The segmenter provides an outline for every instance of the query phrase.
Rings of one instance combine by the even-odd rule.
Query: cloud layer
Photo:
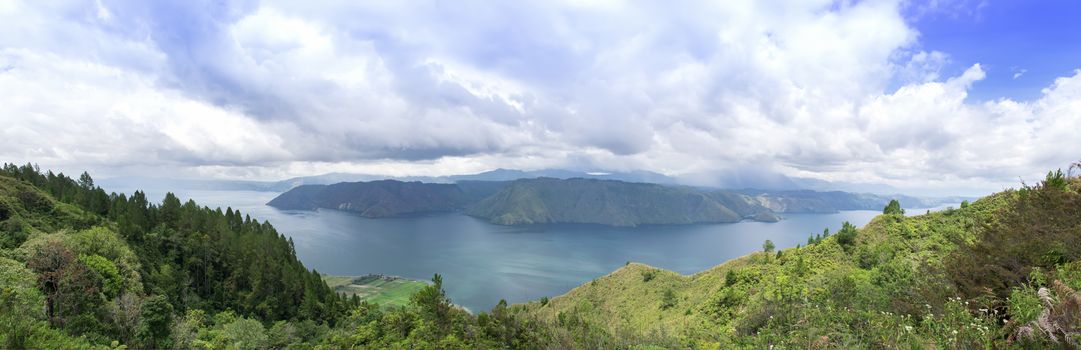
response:
[[[331,171],[363,171],[398,175],[476,172],[498,167],[527,168],[559,167],[614,170],[645,169],[671,174],[711,174],[742,166],[828,180],[887,183],[899,187],[977,190],[993,190],[1081,157],[1072,146],[1081,127],[1081,73],[1057,79],[1034,101],[969,101],[966,92],[988,74],[976,61],[960,76],[939,76],[950,53],[921,51],[918,31],[905,22],[906,4],[895,1],[753,1],[648,5],[616,1],[460,2],[425,1],[360,3],[350,0],[318,7],[299,1],[233,2],[206,1],[140,2],[104,1],[67,3],[5,2],[0,4],[0,89],[1,120],[0,157],[8,161],[31,161],[65,170],[98,169],[106,174],[167,172],[192,176],[275,178]]]

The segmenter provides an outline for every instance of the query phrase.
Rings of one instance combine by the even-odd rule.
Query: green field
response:
[[[323,280],[337,292],[349,295],[357,295],[364,301],[387,307],[396,307],[408,305],[411,295],[426,286],[427,282],[408,279],[392,276],[371,275],[363,276],[332,276],[324,275]]]

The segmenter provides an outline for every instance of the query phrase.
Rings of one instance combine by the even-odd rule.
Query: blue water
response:
[[[833,214],[790,214],[778,223],[744,222],[738,223],[617,228],[589,225],[497,226],[476,218],[454,213],[404,218],[370,219],[335,210],[303,211],[284,211],[263,205],[277,193],[242,191],[181,191],[176,193],[182,200],[193,198],[201,205],[231,207],[260,220],[269,220],[279,232],[293,239],[298,256],[306,266],[327,274],[340,275],[386,274],[428,280],[436,273],[443,275],[445,289],[453,302],[475,311],[490,310],[501,298],[513,303],[563,294],[572,288],[615,270],[631,260],[687,274],[691,274],[760,249],[765,240],[770,239],[780,248],[793,247],[827,227],[834,233],[845,220],[862,227],[879,212],[872,211],[849,211]],[[148,191],[148,199],[160,200],[165,193]]]

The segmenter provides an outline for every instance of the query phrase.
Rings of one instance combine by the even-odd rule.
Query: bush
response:
[[[677,305],[678,301],[677,297],[672,289],[666,289],[662,297],[662,303],[660,307],[663,311],[674,307]]]
[[[24,208],[31,212],[45,213],[51,211],[53,207],[52,202],[47,198],[32,190],[24,190],[17,193],[17,198]]]
[[[901,207],[899,203],[896,199],[892,199],[885,207],[882,214],[891,215],[902,215],[906,212]]]
[[[842,229],[837,232],[835,236],[838,244],[839,244],[844,248],[846,252],[849,252],[851,248],[855,243],[857,234],[857,230],[855,226],[846,221],[842,224]]]
[[[656,270],[650,269],[648,270],[642,271],[641,274],[643,282],[648,282],[655,278],[656,274]]]

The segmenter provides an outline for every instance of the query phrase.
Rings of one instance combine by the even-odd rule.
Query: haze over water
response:
[[[805,244],[809,235],[820,233],[826,226],[834,233],[845,220],[861,227],[877,215],[878,211],[847,211],[834,214],[787,214],[782,222],[768,223],[747,221],[731,224],[676,225],[621,228],[592,225],[554,225],[500,226],[457,213],[398,218],[368,219],[351,213],[334,210],[304,211],[284,211],[264,205],[278,193],[247,191],[174,191],[183,202],[192,197],[198,204],[211,207],[231,207],[260,221],[269,220],[279,232],[293,239],[298,256],[306,266],[330,275],[362,275],[372,273],[427,280],[437,273],[443,276],[445,288],[452,301],[475,312],[488,310],[502,298],[514,303],[561,295],[574,287],[607,274],[630,261],[639,262],[685,274],[693,274],[728,260],[759,250],[766,239],[773,240],[779,249]],[[165,192],[147,191],[148,200],[160,202]]]

